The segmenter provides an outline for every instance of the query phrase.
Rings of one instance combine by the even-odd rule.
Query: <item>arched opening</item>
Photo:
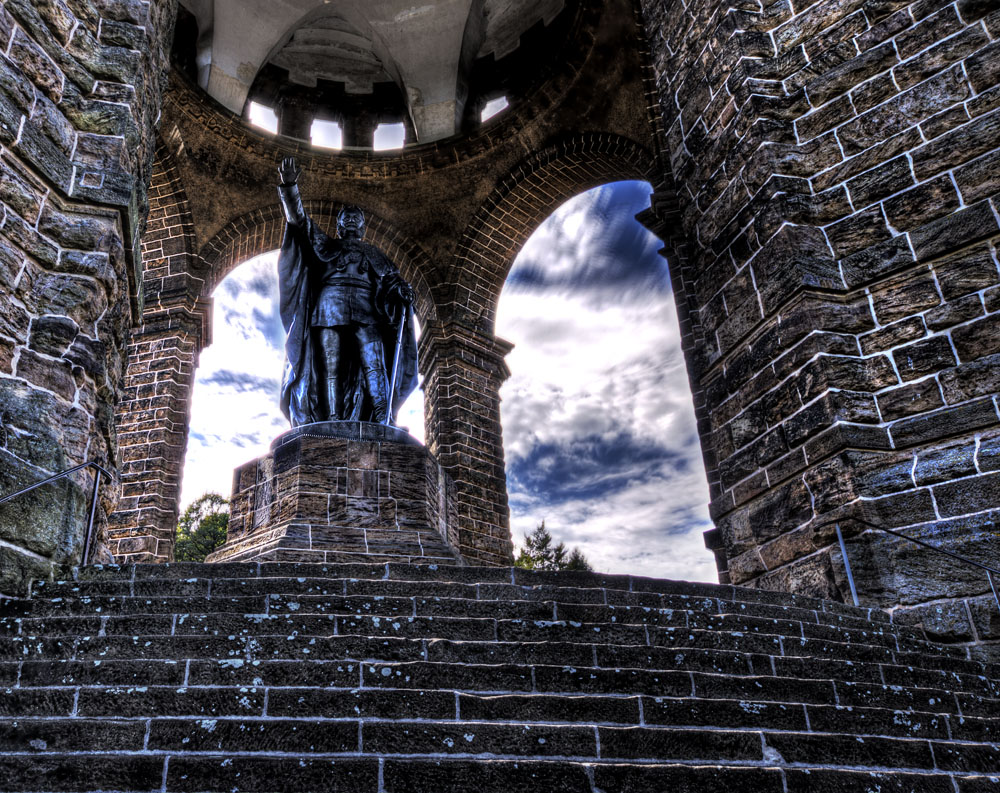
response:
[[[277,251],[269,251],[240,264],[218,283],[213,293],[213,342],[202,351],[194,379],[187,451],[183,469],[180,499],[181,511],[207,491],[230,497],[233,468],[267,452],[271,441],[290,427],[279,408],[279,391],[284,358],[284,332],[278,311]],[[417,388],[404,405],[397,419],[399,425],[407,427],[418,440],[423,440],[423,413],[422,392]]]
[[[650,185],[644,181],[609,182],[573,197],[554,210],[524,244],[506,280],[497,309],[496,333],[515,344],[506,359],[512,375],[501,389],[501,410],[512,533],[517,544],[543,520],[555,540],[580,548],[597,571],[716,582],[714,556],[704,548],[703,532],[713,526],[708,514],[709,495],[667,263],[659,254],[660,241],[633,218],[649,205]]]

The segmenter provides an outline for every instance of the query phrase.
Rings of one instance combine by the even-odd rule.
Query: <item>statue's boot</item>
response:
[[[379,423],[385,423],[388,413],[388,385],[382,343],[378,341],[360,345],[362,375],[367,386],[367,390],[373,406],[373,414],[372,421]]]
[[[327,403],[329,411],[328,420],[342,420],[344,417],[344,411],[343,386],[342,379],[337,377],[326,377],[326,383]]]
[[[322,372],[322,380],[316,385],[322,388],[325,384],[326,408],[326,415],[323,420],[341,420],[345,418],[344,393],[344,386],[343,377],[338,375],[338,366],[341,350],[341,339],[337,328],[318,328],[318,343],[320,348]]]

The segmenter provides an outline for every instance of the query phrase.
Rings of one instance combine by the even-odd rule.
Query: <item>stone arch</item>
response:
[[[139,325],[133,329],[126,370],[124,397],[117,410],[123,493],[109,529],[109,547],[118,562],[166,561],[171,558],[179,509],[180,487],[188,441],[190,406],[198,355],[211,341],[211,293],[226,275],[246,260],[279,247],[284,226],[284,214],[277,203],[233,219],[199,249],[185,189],[169,147],[160,140],[150,190],[150,214],[143,242],[143,270],[141,278],[146,297]],[[431,269],[429,255],[384,219],[369,213],[366,238],[385,252],[413,286],[417,297],[416,312],[423,322],[436,320],[435,300],[426,276]],[[305,202],[307,211],[323,228],[335,227],[338,201]]]
[[[481,564],[510,564],[512,551],[500,411],[499,389],[510,374],[504,360],[512,345],[495,336],[494,323],[499,295],[516,254],[534,230],[562,201],[599,184],[625,179],[657,180],[655,157],[636,142],[613,134],[587,133],[559,140],[523,161],[498,183],[460,236],[455,257],[444,279],[451,300],[442,310],[442,320],[425,326],[421,344],[420,368],[424,378],[427,443],[457,484],[459,517],[458,546],[466,560]]]
[[[456,304],[467,307],[477,319],[483,331],[492,333],[497,301],[504,282],[518,252],[530,236],[559,204],[579,193],[607,182],[631,179],[640,179],[656,183],[659,178],[656,159],[652,153],[636,142],[613,134],[587,133],[566,138],[550,145],[518,164],[495,188],[479,209],[462,234],[451,269],[445,282],[454,285]],[[489,295],[489,302],[482,301],[481,295]]]
[[[204,287],[204,296],[208,297],[221,281],[240,264],[256,256],[280,247],[285,223],[283,209],[276,203],[230,220],[221,230],[201,247],[198,257],[207,269],[208,275]],[[415,311],[421,322],[434,321],[437,315],[435,297],[429,278],[433,268],[430,257],[420,246],[383,218],[366,210],[366,227],[365,240],[379,248],[399,269],[401,274],[413,287],[416,297]],[[342,206],[341,202],[325,200],[303,201],[306,211],[320,227],[329,230],[335,229],[337,214]]]

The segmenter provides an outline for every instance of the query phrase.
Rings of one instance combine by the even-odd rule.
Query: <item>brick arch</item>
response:
[[[612,134],[582,134],[562,139],[519,163],[498,185],[480,207],[459,238],[455,257],[442,281],[448,298],[441,307],[442,320],[424,328],[420,365],[424,376],[426,437],[430,448],[449,472],[457,488],[459,516],[458,547],[464,558],[474,564],[501,565],[511,564],[513,547],[510,534],[499,395],[500,387],[509,374],[504,359],[512,346],[494,336],[495,309],[512,261],[530,235],[561,202],[589,188],[612,181],[638,178],[657,182],[657,164],[652,154],[635,142]]]
[[[208,296],[224,278],[240,264],[256,256],[280,247],[285,224],[284,213],[280,206],[276,204],[246,214],[231,221],[201,248],[199,258],[208,269],[209,276],[206,281],[203,295]],[[415,311],[421,322],[433,321],[437,314],[433,290],[428,277],[434,269],[430,258],[424,250],[385,219],[366,210],[366,227],[365,240],[379,248],[398,268],[404,279],[413,287],[416,298]],[[325,200],[303,201],[306,211],[320,227],[329,231],[334,229],[341,203]]]
[[[498,185],[481,206],[461,236],[454,261],[444,283],[453,284],[455,305],[464,307],[470,315],[478,314],[478,324],[484,332],[492,333],[498,299],[504,282],[520,249],[535,230],[561,203],[586,190],[613,181],[640,179],[656,183],[661,180],[656,159],[652,153],[634,141],[612,134],[589,133],[566,138],[545,148],[518,164]],[[489,296],[484,306],[484,294]]]

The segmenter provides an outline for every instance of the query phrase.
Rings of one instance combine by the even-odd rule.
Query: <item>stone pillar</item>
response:
[[[143,325],[133,331],[129,348],[123,395],[117,411],[119,453],[121,461],[122,496],[109,522],[108,545],[117,563],[172,561],[178,514],[181,478],[188,437],[190,404],[198,353],[203,347],[207,323],[207,305],[204,311],[192,312],[182,309],[147,318]]]
[[[170,561],[177,521],[181,478],[189,427],[189,408],[197,356],[210,340],[211,302],[200,297],[205,290],[204,269],[194,253],[194,234],[186,195],[167,147],[163,144],[157,150],[150,186],[150,209],[142,246],[145,305],[141,319],[131,331],[121,399],[116,408],[123,498],[109,520],[108,545],[117,563]]]
[[[377,119],[370,112],[360,111],[356,113],[342,115],[340,122],[342,131],[342,147],[353,147],[372,148],[374,143],[374,134],[377,123]]]
[[[681,221],[681,209],[674,186],[668,178],[656,186],[650,198],[650,208],[639,213],[635,218],[664,242],[664,246],[659,252],[667,261],[676,304],[682,350],[688,363],[689,382],[697,425],[702,442],[702,458],[710,488],[714,491],[718,484],[719,475],[715,450],[710,442],[712,422],[704,388],[700,379],[691,375],[703,369],[705,361],[706,340],[695,296],[696,273],[693,269]],[[705,532],[705,545],[714,554],[720,583],[730,583],[725,541],[717,527]]]
[[[682,277],[673,283],[700,337],[687,356],[695,392],[705,399],[699,422],[720,542],[710,540],[733,583],[838,598],[849,597],[833,522],[842,523],[862,601],[896,609],[898,618],[919,620],[936,636],[965,640],[978,635],[969,618],[990,597],[986,576],[865,526],[855,518],[894,528],[988,564],[1000,557],[1000,405],[998,214],[995,172],[998,153],[997,46],[1000,19],[988,3],[865,5],[824,0],[806,5],[773,4],[762,11],[644,0],[642,8],[670,164],[685,204],[676,222]]]
[[[136,275],[141,261],[137,253],[153,151],[153,128],[159,113],[176,0],[155,0],[149,3],[112,3],[76,0],[70,4],[9,2],[0,7],[0,35],[6,55],[0,64],[0,200],[3,204],[0,247],[0,493],[5,494],[72,465],[94,460],[111,467],[115,458],[113,407],[118,398],[127,327],[142,305]],[[0,508],[0,594],[23,593],[32,577],[47,577],[53,565],[80,560],[90,476],[85,474]],[[101,494],[100,522],[117,497],[117,483],[107,483]]]
[[[315,108],[312,104],[298,97],[283,97],[278,104],[277,112],[279,121],[279,134],[307,141],[311,140],[311,126],[315,116]]]
[[[456,485],[459,527],[457,534],[457,548],[467,563],[474,565],[510,565],[513,559],[499,404],[499,388],[510,374],[504,361],[512,346],[508,341],[484,335],[457,323],[435,322],[424,325],[421,336],[419,362],[424,381],[426,442],[432,453],[449,474]]]

